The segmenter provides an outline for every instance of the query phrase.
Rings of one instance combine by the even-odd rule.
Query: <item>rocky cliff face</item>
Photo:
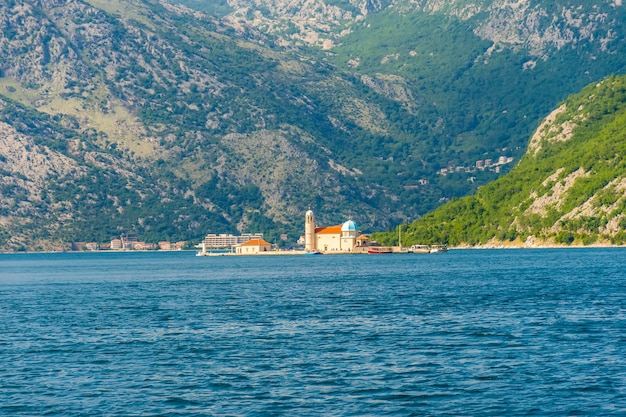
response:
[[[225,18],[233,25],[239,27],[253,27],[264,33],[268,33],[279,38],[282,45],[294,44],[299,42],[320,47],[324,49],[331,49],[341,37],[350,31],[350,26],[356,22],[363,21],[368,14],[382,10],[385,5],[380,1],[374,1],[350,0],[346,2],[336,2],[317,1],[297,2],[276,0],[270,1],[231,0],[228,4],[235,10]]]
[[[545,218],[554,218],[554,223],[545,225],[530,241],[535,242],[537,237],[549,237],[549,241],[561,239],[560,243],[571,243],[578,237],[580,243],[584,241],[594,242],[600,237],[605,242],[612,241],[622,244],[626,233],[626,176],[622,170],[623,164],[622,150],[626,145],[626,125],[624,115],[624,77],[616,79],[611,78],[588,88],[580,95],[569,100],[554,111],[543,121],[531,139],[527,153],[529,164],[534,160],[539,164],[547,166],[543,158],[553,152],[560,152],[564,154],[578,154],[579,163],[573,163],[563,157],[564,167],[557,163],[559,158],[552,157],[554,168],[544,174],[541,183],[531,190],[526,201],[521,205],[518,217],[512,224],[519,232],[529,232],[528,219],[538,216]]]
[[[238,27],[253,27],[277,37],[282,44],[304,43],[328,50],[341,43],[344,36],[350,33],[353,26],[366,21],[368,15],[383,11],[403,14],[414,13],[441,14],[468,21],[478,36],[493,43],[492,52],[500,48],[522,48],[540,59],[548,59],[550,55],[547,51],[551,48],[575,47],[579,42],[594,42],[604,49],[611,49],[611,43],[618,41],[622,23],[616,10],[622,9],[622,0],[564,2],[560,1],[547,2],[528,0],[409,0],[373,1],[367,0],[294,2],[278,0],[266,1],[230,0],[229,5],[234,9],[226,19]]]

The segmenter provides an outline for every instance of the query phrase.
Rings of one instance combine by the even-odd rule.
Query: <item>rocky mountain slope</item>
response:
[[[369,96],[388,100],[380,104],[379,131],[393,141],[393,146],[379,140],[377,156],[385,161],[388,175],[378,179],[385,187],[393,188],[396,201],[408,203],[402,208],[407,217],[421,214],[448,199],[471,192],[494,177],[474,169],[477,161],[497,160],[501,157],[520,157],[526,148],[528,138],[539,122],[559,102],[587,85],[611,74],[624,72],[626,10],[621,1],[455,0],[317,1],[309,2],[230,0],[220,10],[223,20],[237,28],[254,28],[269,37],[259,38],[258,43],[302,48],[318,52],[319,59],[360,82]],[[200,8],[208,2],[184,0],[170,0]],[[445,177],[435,176],[435,172],[445,172]],[[348,166],[355,161],[343,161]]]
[[[103,0],[34,0],[0,3],[0,190],[0,250],[68,248],[71,241],[105,241],[125,231],[136,231],[143,240],[197,240],[208,232],[265,232],[271,241],[285,231],[293,242],[301,232],[302,212],[313,207],[322,223],[333,224],[351,216],[367,231],[419,216],[451,198],[465,195],[498,176],[494,171],[474,169],[476,161],[522,156],[529,134],[556,103],[585,84],[623,70],[626,59],[623,33],[624,9],[620,2],[456,1],[333,1],[291,2]],[[180,4],[206,9],[209,14],[188,9]]]
[[[400,15],[407,15],[417,13],[449,16],[468,22],[474,33],[481,38],[490,41],[493,45],[492,53],[503,47],[526,49],[532,55],[542,59],[549,58],[551,48],[567,48],[586,41],[595,42],[606,49],[620,37],[616,28],[621,26],[619,10],[622,6],[622,0],[586,1],[492,0],[357,0],[295,2],[286,0],[229,0],[217,9],[213,3],[194,0],[171,0],[190,7],[220,13],[235,26],[255,28],[264,33],[272,34],[282,44],[301,43],[329,50],[338,45],[360,25],[369,26],[368,17],[381,12],[394,12]]]
[[[364,213],[362,218],[383,219],[382,212],[364,200],[353,185],[354,172],[342,167],[325,145],[324,130],[331,128],[317,90],[332,90],[350,95],[351,86],[343,80],[325,76],[317,65],[248,44],[209,17],[171,8],[166,3],[53,1],[1,4],[2,17],[0,99],[2,147],[1,152],[3,245],[6,249],[64,247],[74,240],[104,241],[131,229],[150,240],[199,238],[208,232],[293,231],[293,226],[279,224],[297,217],[308,204],[329,213],[338,206]],[[338,107],[334,120],[345,123]],[[376,194],[380,188],[374,185],[370,192]]]
[[[543,121],[532,137],[526,155],[510,173],[482,188],[475,195],[450,202],[405,228],[404,240],[407,244],[443,242],[452,245],[519,246],[615,244],[622,245],[626,243],[626,120],[626,77],[612,77],[587,87],[580,93],[569,98],[548,116]],[[378,236],[382,240],[393,241],[394,235]]]

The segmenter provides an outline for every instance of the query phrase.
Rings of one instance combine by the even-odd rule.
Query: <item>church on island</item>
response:
[[[316,226],[313,210],[307,210],[305,217],[305,235],[301,237],[299,243],[304,243],[304,251],[292,251],[288,253],[321,254],[344,254],[367,253],[370,245],[375,244],[367,235],[362,234],[355,222],[350,220],[336,226]],[[264,240],[261,234],[248,234],[240,236],[209,234],[198,247],[202,249],[196,256],[228,255],[269,255],[286,254],[289,252],[277,251],[272,244]],[[222,251],[217,253],[207,252],[207,248],[223,248],[230,247],[230,252],[226,253]]]
[[[359,231],[357,225],[354,221],[349,220],[342,224],[334,226],[317,227],[315,223],[315,217],[312,210],[307,210],[305,218],[305,253],[314,253],[318,252],[325,253],[362,253],[367,250],[368,238]]]

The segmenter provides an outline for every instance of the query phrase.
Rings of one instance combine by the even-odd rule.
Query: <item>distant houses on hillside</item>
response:
[[[481,160],[477,160],[474,166],[469,167],[461,166],[449,165],[448,167],[442,168],[436,173],[439,175],[445,176],[453,173],[469,173],[479,171],[483,171],[487,170],[493,172],[499,173],[504,165],[508,164],[514,161],[514,157],[500,156],[497,161],[490,159]]]

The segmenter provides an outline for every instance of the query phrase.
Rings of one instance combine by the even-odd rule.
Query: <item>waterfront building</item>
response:
[[[271,244],[260,238],[255,239],[251,239],[241,244],[236,247],[236,254],[241,255],[252,255],[271,251]]]
[[[155,250],[157,249],[157,245],[153,243],[143,242],[135,242],[133,245],[133,249],[136,250]]]
[[[122,249],[130,250],[134,249],[135,244],[139,243],[138,237],[136,233],[129,233],[125,234],[122,234],[120,237]]]
[[[72,243],[71,247],[72,251],[82,251],[86,249],[86,243],[84,242],[72,242]]]
[[[262,239],[264,234],[244,234],[237,236],[230,234],[207,234],[204,239],[203,242],[206,248],[231,248],[254,239]]]
[[[333,226],[327,226],[319,227],[315,225],[315,217],[312,210],[307,210],[305,217],[305,251],[310,252],[320,251],[326,253],[349,253],[357,251],[361,247],[367,246],[367,238],[361,234],[355,222],[351,220],[346,221],[345,223]]]
[[[158,244],[160,250],[172,250],[172,244],[168,241],[159,241]]]

